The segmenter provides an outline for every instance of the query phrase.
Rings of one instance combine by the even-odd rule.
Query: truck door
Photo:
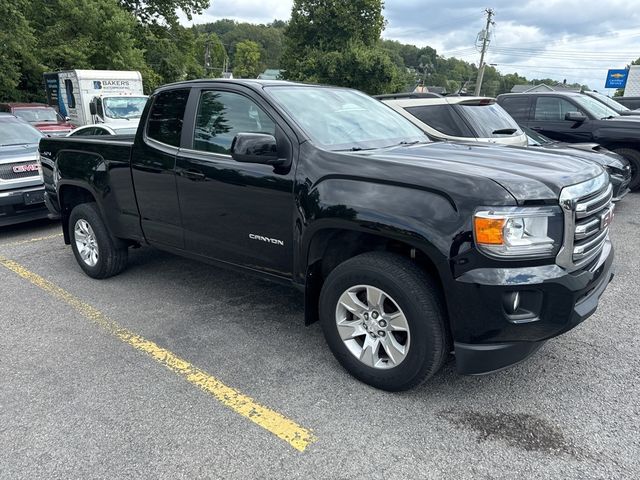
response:
[[[528,125],[534,130],[550,138],[560,141],[573,143],[578,142],[587,142],[592,141],[592,128],[589,120],[590,116],[578,106],[564,98],[554,96],[540,95],[535,98],[533,109],[533,121]],[[583,114],[588,119],[580,123],[574,121],[566,120],[565,115],[570,112],[578,112]]]
[[[131,162],[132,174],[142,227],[146,239],[150,242],[177,248],[183,248],[184,244],[179,205],[176,187],[175,172],[176,155],[179,149],[183,120],[190,89],[179,89],[159,93],[154,98],[142,134],[139,132],[134,145]]]
[[[193,134],[186,138],[177,160],[176,177],[187,250],[211,258],[283,276],[291,276],[293,252],[292,248],[293,228],[293,190],[292,167],[280,172],[272,166],[237,162],[229,155],[233,138],[239,133],[264,133],[276,136],[280,156],[293,156],[293,134],[272,109],[248,89],[238,86],[223,86],[193,91],[184,127]]]

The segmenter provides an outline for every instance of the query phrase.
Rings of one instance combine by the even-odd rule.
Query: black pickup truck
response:
[[[305,295],[305,322],[320,320],[328,344],[340,363],[358,379],[386,390],[409,389],[435,373],[453,350],[459,372],[470,374],[488,373],[524,360],[547,340],[571,329],[592,314],[612,277],[613,250],[608,233],[613,214],[612,191],[607,174],[596,164],[566,157],[535,152],[482,145],[432,144],[420,130],[385,105],[355,90],[271,81],[204,80],[173,84],[160,88],[150,97],[135,137],[43,139],[40,144],[48,207],[61,215],[65,243],[70,244],[80,266],[92,278],[106,278],[125,268],[129,246],[147,245],[214,264],[238,268],[298,287]]]

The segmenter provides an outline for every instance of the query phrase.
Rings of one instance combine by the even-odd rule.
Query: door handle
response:
[[[185,169],[180,171],[180,175],[181,175],[191,180],[198,181],[204,180],[206,177],[204,173],[198,170],[192,169]]]

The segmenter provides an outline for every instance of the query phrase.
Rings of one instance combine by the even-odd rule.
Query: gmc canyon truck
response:
[[[612,278],[613,251],[608,232],[613,213],[612,191],[608,176],[599,165],[573,158],[536,152],[481,145],[434,144],[410,122],[377,100],[355,90],[275,81],[200,80],[163,86],[150,97],[135,137],[43,139],[40,144],[48,207],[61,214],[65,244],[70,244],[81,268],[92,278],[107,278],[125,269],[129,246],[147,245],[214,264],[235,267],[295,286],[305,293],[305,322],[320,320],[327,343],[339,362],[355,377],[380,389],[395,390],[409,389],[436,373],[452,350],[460,373],[479,374],[499,370],[525,359],[548,340],[578,325],[595,311],[600,297]]]

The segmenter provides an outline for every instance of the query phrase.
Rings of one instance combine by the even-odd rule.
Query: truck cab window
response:
[[[184,114],[189,93],[189,89],[182,89],[159,93],[155,98],[149,116],[146,133],[149,138],[168,145],[179,147]]]
[[[569,112],[578,112],[583,113],[579,107],[564,99],[557,97],[538,97],[536,101],[535,114],[534,121],[565,121],[565,114]]]
[[[97,98],[96,101],[96,111],[97,115],[104,119],[105,115],[104,114],[102,100],[99,98]]]
[[[275,134],[275,124],[267,114],[252,100],[240,94],[218,91],[207,91],[202,93],[199,103],[194,135],[194,149],[204,151],[223,154],[230,154],[230,150],[233,139],[238,133],[256,133]]]

